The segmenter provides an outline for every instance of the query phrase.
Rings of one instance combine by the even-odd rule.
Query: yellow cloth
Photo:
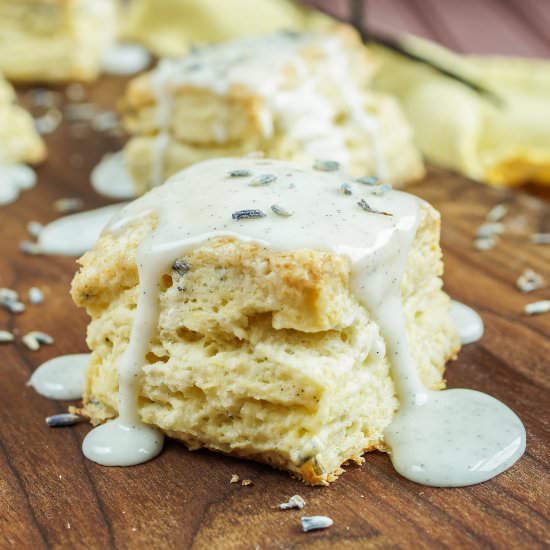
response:
[[[132,0],[125,15],[120,33],[122,39],[141,42],[158,56],[176,56],[184,54],[192,44],[201,42],[226,40],[243,36],[260,34],[281,30],[302,30],[308,28],[318,28],[331,24],[331,19],[310,9],[301,7],[289,0]]]
[[[431,68],[409,60],[381,47],[373,47],[381,64],[373,84],[376,89],[396,95],[415,130],[417,144],[425,155],[436,164],[458,171],[470,177],[496,185],[513,186],[529,182],[550,185],[550,62],[516,58],[459,56],[426,40],[409,37],[404,40],[409,48],[487,87],[504,100],[500,107],[456,81],[438,74]]]
[[[398,98],[415,130],[417,145],[432,162],[457,171],[473,178],[499,185],[518,185],[530,181],[550,185],[550,63],[543,61],[497,57],[461,57],[427,40],[409,37],[404,39],[411,48],[492,89],[506,101],[501,109],[459,83],[421,64],[410,61],[381,47],[372,47],[381,63],[374,85],[378,90],[392,94]],[[295,30],[328,28],[333,23],[331,19],[313,10],[301,7],[288,0],[132,0],[124,19],[122,39],[140,41],[158,55],[183,55],[192,43],[223,40],[282,29]]]

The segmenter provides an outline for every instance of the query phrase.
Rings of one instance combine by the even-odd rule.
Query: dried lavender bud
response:
[[[271,210],[276,214],[282,217],[289,217],[293,215],[293,212],[288,210],[281,206],[275,204],[271,206]]]
[[[340,187],[340,191],[345,195],[352,195],[352,187],[350,183],[344,182],[346,183],[342,183]]]
[[[492,222],[499,222],[505,217],[508,212],[508,207],[504,204],[497,204],[489,210],[486,216],[487,221]]]
[[[550,233],[534,233],[536,234],[532,234],[529,238],[530,242],[534,244],[550,244]]]
[[[267,185],[275,181],[277,178],[275,175],[271,174],[261,174],[252,179],[249,185],[254,187]]]
[[[364,176],[357,179],[356,180],[357,182],[362,184],[371,186],[375,186],[379,184],[379,180],[378,177],[374,176]]]
[[[51,133],[57,129],[62,120],[62,113],[56,108],[52,108],[47,110],[45,114],[41,116],[34,119],[34,124],[36,129],[39,134],[47,134]]]
[[[248,177],[252,175],[252,171],[245,169],[237,169],[229,172],[228,175],[229,177],[233,178]]]
[[[83,199],[76,197],[70,197],[66,198],[62,198],[57,200],[52,204],[55,210],[60,213],[66,213],[75,212],[81,210],[83,206]]]
[[[191,268],[191,264],[185,260],[183,259],[177,259],[172,266],[172,269],[182,276],[186,274]]]
[[[9,288],[0,288],[0,303],[2,303],[6,301],[18,301],[19,296],[17,292],[17,291],[14,290]]]
[[[286,502],[280,504],[278,508],[282,510],[291,509],[303,509],[306,503],[304,499],[299,495],[294,495]]]
[[[379,214],[387,216],[392,216],[392,214],[387,212],[380,211],[372,208],[365,200],[366,199],[362,199],[356,204],[360,207],[367,212],[375,214]]]
[[[22,313],[26,308],[24,304],[18,300],[13,300],[7,298],[3,299],[0,299],[0,305],[4,308],[11,313]]]
[[[29,221],[27,225],[27,231],[31,236],[35,237],[35,238],[39,236],[42,231],[44,227],[42,224],[36,221]]]
[[[543,300],[531,303],[525,305],[524,311],[528,315],[535,315],[550,312],[550,300]]]
[[[496,239],[492,236],[490,237],[486,237],[475,239],[474,244],[474,248],[479,251],[485,251],[493,249],[496,245]]]
[[[544,282],[542,276],[530,269],[525,269],[518,278],[516,282],[517,288],[522,292],[527,293],[542,287]]]
[[[504,230],[504,224],[497,222],[492,222],[483,224],[477,228],[476,233],[477,238],[486,238],[501,234]]]
[[[26,347],[32,351],[37,351],[42,344],[49,345],[53,344],[55,339],[46,333],[38,331],[31,331],[22,337],[22,342]]]
[[[264,212],[258,209],[246,209],[238,211],[232,213],[232,219],[236,220],[247,219],[261,218],[267,216]]]
[[[85,421],[85,418],[79,415],[71,413],[62,413],[46,417],[45,422],[51,427],[65,427],[74,425]]]
[[[371,190],[371,194],[375,195],[380,196],[384,195],[391,191],[392,191],[392,185],[388,183],[384,183],[384,184],[376,186]]]
[[[305,516],[301,518],[302,530],[306,532],[314,530],[323,529],[327,528],[333,525],[333,521],[330,517],[324,516]]]
[[[41,253],[41,250],[39,245],[30,241],[26,240],[22,240],[19,245],[19,248],[23,253],[31,255],[36,255]]]
[[[39,304],[43,302],[44,298],[42,291],[39,288],[35,287],[31,287],[28,292],[28,297],[31,304]]]
[[[11,332],[3,330],[0,330],[0,343],[8,343],[13,342],[15,338],[13,334]]]
[[[340,164],[336,161],[330,160],[316,160],[313,165],[313,168],[316,170],[328,172],[336,171],[340,168]]]

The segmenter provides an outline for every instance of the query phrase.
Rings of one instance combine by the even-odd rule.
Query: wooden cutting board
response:
[[[203,549],[336,548],[509,547],[541,548],[550,543],[548,523],[548,400],[550,344],[550,314],[529,318],[522,313],[524,303],[550,297],[549,287],[524,296],[514,286],[515,279],[526,266],[550,278],[550,246],[529,245],[525,234],[536,231],[550,232],[550,206],[541,199],[518,192],[492,189],[441,170],[431,169],[426,179],[410,188],[442,211],[446,287],[451,296],[474,307],[484,318],[486,333],[481,342],[466,346],[448,368],[448,386],[474,388],[492,394],[513,408],[528,428],[527,453],[513,468],[493,480],[477,486],[454,489],[428,488],[399,478],[385,454],[370,453],[362,467],[353,466],[330,488],[312,488],[268,467],[204,451],[189,452],[180,444],[169,441],[163,453],[152,462],[129,468],[105,468],[84,459],[80,447],[89,425],[54,430],[45,426],[44,417],[64,410],[70,404],[43,399],[25,384],[34,368],[55,355],[85,352],[86,315],[73,305],[67,291],[75,268],[74,258],[27,256],[18,251],[18,243],[27,237],[25,226],[30,219],[46,223],[57,216],[51,204],[60,197],[83,197],[87,209],[108,203],[89,187],[89,172],[104,152],[117,150],[122,142],[90,130],[84,137],[74,138],[66,122],[48,137],[49,159],[38,171],[39,184],[10,206],[0,208],[1,231],[0,286],[15,288],[24,296],[31,285],[44,289],[45,302],[15,316],[0,310],[0,327],[22,335],[31,330],[43,330],[55,336],[55,344],[31,353],[19,342],[0,347],[0,548],[191,548]],[[509,203],[508,229],[494,250],[480,253],[472,248],[473,234],[490,207],[502,201]],[[308,503],[303,513],[329,515],[335,524],[325,531],[301,533],[299,510],[279,511],[276,505],[299,493]],[[106,78],[88,90],[88,99],[106,108],[113,108],[126,82],[122,79]],[[233,472],[254,482],[249,487],[228,483]]]

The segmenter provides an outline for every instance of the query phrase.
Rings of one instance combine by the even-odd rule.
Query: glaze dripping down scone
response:
[[[137,380],[138,412],[142,420],[185,442],[191,450],[203,447],[261,461],[292,472],[311,484],[326,484],[342,472],[342,465],[371,449],[385,449],[383,434],[399,405],[392,379],[385,337],[371,310],[357,296],[376,288],[372,301],[378,304],[390,299],[389,288],[402,296],[403,308],[395,314],[404,317],[413,362],[427,388],[442,389],[444,364],[460,347],[449,313],[449,298],[442,290],[442,260],[438,242],[440,215],[428,204],[408,194],[393,191],[377,197],[370,186],[353,181],[338,172],[327,172],[285,162],[260,159],[219,159],[197,164],[127,206],[110,230],[105,232],[93,250],[83,256],[72,286],[72,298],[91,315],[87,342],[93,353],[87,373],[83,412],[96,424],[118,415],[118,370],[124,351],[129,348],[132,325],[152,322],[149,342]],[[262,218],[236,220],[231,213],[245,203],[265,210]],[[265,207],[275,200],[293,204],[296,212],[291,217],[279,216]],[[158,292],[153,313],[142,317],[138,297],[148,300]],[[396,256],[406,265],[402,279],[391,274]],[[256,175],[268,172],[275,178],[270,184],[256,186]],[[172,253],[172,247],[199,236],[184,253]],[[155,275],[140,280],[139,269],[153,268]],[[357,203],[366,197],[374,210],[366,211]],[[168,250],[169,256],[150,257],[149,252]],[[410,245],[394,240],[404,230]],[[329,245],[341,246],[342,253],[327,251]],[[351,182],[342,193],[340,181]],[[368,264],[357,263],[366,252]],[[395,215],[384,214],[380,208],[391,209]],[[320,246],[303,246],[311,240]]]
[[[130,83],[122,104],[125,125],[131,136],[124,153],[126,164],[135,182],[137,195],[162,183],[167,177],[196,162],[215,157],[234,156],[260,151],[268,157],[308,162],[318,158],[334,158],[355,175],[377,175],[397,185],[423,176],[422,159],[412,140],[412,132],[393,97],[369,90],[369,82],[376,67],[354,31],[346,26],[339,26],[329,33],[298,33],[284,32],[240,39],[198,48],[183,58],[162,60],[154,70],[137,77]]]
[[[27,163],[33,164],[42,161],[46,156],[46,148],[44,143],[35,128],[32,116],[17,104],[17,97],[11,85],[0,75],[0,164]]]
[[[72,80],[90,81],[96,78],[99,73],[102,54],[114,41],[116,30],[116,3],[111,0],[0,0],[0,70],[11,80],[21,82],[54,82]]]

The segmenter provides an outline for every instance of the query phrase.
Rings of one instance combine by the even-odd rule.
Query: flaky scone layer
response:
[[[256,245],[220,238],[198,247],[182,258],[189,270],[175,269],[161,278],[159,299],[160,311],[155,335],[150,344],[140,384],[139,413],[145,422],[157,426],[170,436],[184,441],[191,450],[202,447],[263,461],[293,473],[310,483],[324,484],[336,478],[345,462],[358,459],[365,450],[384,449],[383,432],[398,408],[383,336],[376,322],[350,292],[350,267],[346,258],[324,252],[304,249],[286,253],[268,251]],[[87,375],[84,411],[96,424],[116,415],[118,386],[117,363],[128,344],[138,292],[138,277],[135,257],[137,244],[155,227],[155,218],[141,219],[119,235],[104,234],[94,250],[84,255],[72,287],[73,299],[92,316],[87,341],[93,353]],[[449,316],[449,298],[440,290],[442,265],[438,243],[439,215],[426,205],[401,287],[412,354],[424,384],[433,389],[444,387],[443,372],[445,361],[455,355],[459,344]]]

